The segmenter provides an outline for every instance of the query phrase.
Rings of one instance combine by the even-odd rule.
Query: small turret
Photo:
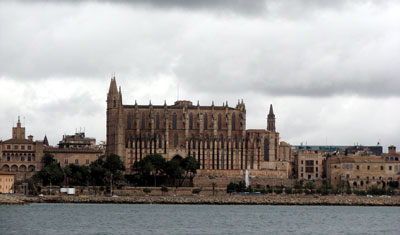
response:
[[[272,131],[270,132],[274,132],[276,131],[275,126],[275,116],[273,111],[273,107],[271,103],[270,108],[267,121],[267,130]]]

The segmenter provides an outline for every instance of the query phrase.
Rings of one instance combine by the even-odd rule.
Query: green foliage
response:
[[[346,194],[351,195],[352,193],[352,191],[350,187],[349,186],[346,190]]]
[[[296,188],[294,189],[301,189],[303,186],[303,180],[298,181],[300,180],[296,180],[295,183],[294,187]]]
[[[134,163],[131,169],[135,172],[136,180],[140,184],[145,185],[149,185],[152,180],[155,187],[157,184],[157,177],[162,179],[166,177],[174,180],[174,184],[175,186],[177,181],[180,187],[185,179],[189,178],[192,185],[193,185],[192,181],[198,170],[200,165],[194,157],[188,156],[180,161],[174,160],[167,161],[159,154],[152,154],[147,156],[141,160]]]
[[[397,181],[389,181],[388,184],[389,187],[394,188],[394,189],[399,188],[399,182]]]
[[[251,192],[253,191],[251,187],[246,188],[245,181],[241,181],[238,183],[230,182],[227,186],[227,193],[241,192]]]
[[[69,164],[68,166],[64,167],[64,172],[67,178],[67,185],[76,186],[86,186],[88,185],[89,173],[89,169],[87,166],[83,166],[74,164]]]
[[[280,194],[284,191],[280,188],[278,188],[273,191],[277,194]]]
[[[285,193],[288,194],[292,194],[292,190],[293,192],[292,188],[285,188]]]
[[[124,164],[118,155],[112,154],[106,156],[102,156],[91,164],[89,167],[90,173],[90,177],[93,185],[103,185],[108,184],[112,181],[117,182],[123,178],[123,173],[125,170]]]
[[[296,189],[295,192],[297,194],[302,194],[303,192],[304,191],[300,188],[298,189]]]
[[[44,166],[41,171],[38,172],[35,177],[43,182],[43,185],[47,185],[51,184],[55,185],[59,185],[63,182],[64,178],[64,174],[62,170],[60,165],[58,163],[57,164],[52,154],[46,153],[45,154],[42,159],[42,161],[44,164]]]
[[[144,188],[143,191],[146,195],[147,194],[151,193],[152,190],[149,188]]]
[[[161,192],[166,193],[169,191],[168,187],[163,186],[162,188],[161,186]]]
[[[315,189],[315,185],[314,182],[310,182],[312,181],[308,182],[307,182],[305,186],[305,188],[310,189],[308,190],[312,190]]]
[[[271,194],[272,192],[273,194],[273,189],[272,188],[268,188],[267,191],[267,192]]]
[[[308,195],[312,194],[312,190],[306,189],[304,191],[306,195]]]
[[[373,187],[370,187],[367,191],[368,194],[375,195],[383,195],[387,193],[387,191],[383,188],[379,188],[375,186],[371,186]]]
[[[366,196],[367,194],[367,192],[363,190],[355,190],[354,193],[359,196]]]
[[[202,191],[201,190],[200,188],[196,188],[192,190],[192,193],[194,194],[198,194]]]

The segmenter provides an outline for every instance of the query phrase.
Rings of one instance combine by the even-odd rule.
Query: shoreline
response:
[[[397,207],[400,206],[400,196],[396,196],[389,198],[374,197],[370,198],[363,196],[295,196],[291,195],[285,196],[280,195],[256,196],[168,196],[130,196],[108,197],[100,196],[96,197],[92,196],[46,196],[42,197],[34,196],[8,195],[0,195],[0,205],[28,205],[31,203],[62,203],[85,204],[152,204],[197,205],[262,205],[307,206],[393,206]]]

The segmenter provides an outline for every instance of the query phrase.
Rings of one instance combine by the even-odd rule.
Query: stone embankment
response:
[[[22,205],[29,204],[29,203],[24,201],[22,197],[17,196],[13,195],[0,195],[0,205]]]
[[[37,203],[75,203],[122,204],[193,204],[216,205],[323,205],[358,206],[400,206],[400,198],[399,196],[388,198],[374,197],[370,198],[361,196],[296,196],[290,195],[284,196],[280,195],[254,196],[173,196],[132,196],[110,197],[78,196],[50,196],[36,197],[14,196],[6,196],[0,195],[0,204],[14,204]]]

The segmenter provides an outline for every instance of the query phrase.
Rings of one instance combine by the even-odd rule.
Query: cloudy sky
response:
[[[209,106],[213,99],[217,105],[227,101],[233,107],[239,98],[245,100],[247,111],[247,128],[265,129],[269,104],[273,103],[281,139],[292,144],[375,145],[379,141],[385,148],[392,144],[400,146],[400,27],[400,1],[347,0],[325,1],[256,0],[250,1],[215,0],[195,1],[180,0],[116,1],[45,1],[22,1],[2,0],[0,4],[0,139],[10,139],[12,126],[20,115],[27,128],[27,132],[42,140],[46,133],[51,144],[56,144],[64,134],[73,134],[77,128],[85,128],[87,135],[105,141],[105,101],[111,74],[116,73],[117,82],[122,88],[124,104],[148,104],[151,98],[152,104],[173,103],[178,97]]]

